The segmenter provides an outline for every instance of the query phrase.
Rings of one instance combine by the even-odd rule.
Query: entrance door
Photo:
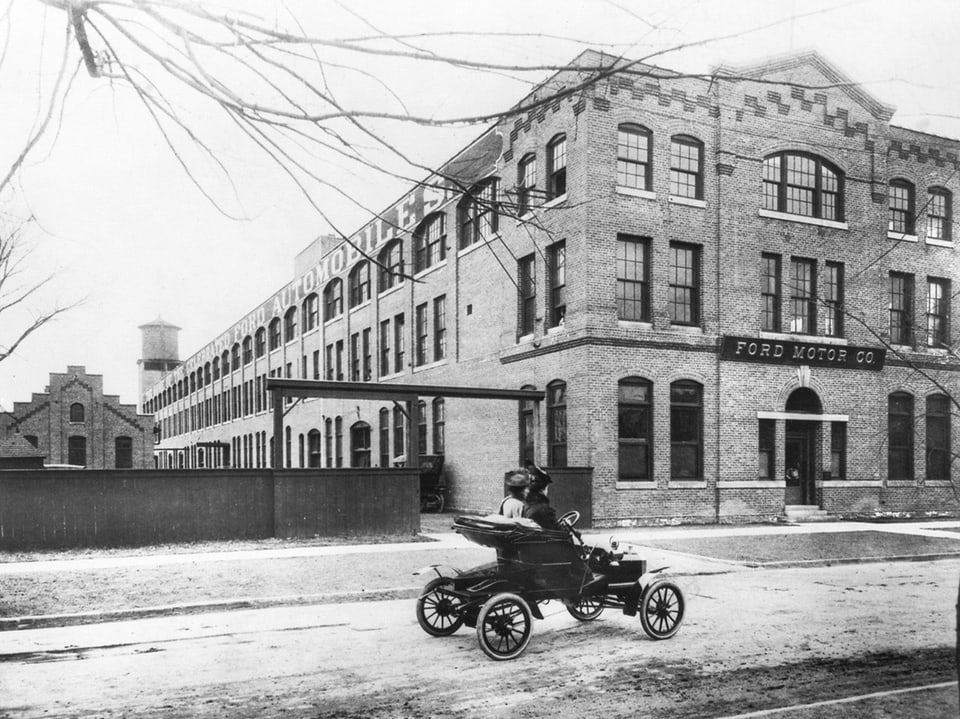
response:
[[[786,426],[785,459],[786,477],[785,505],[812,505],[817,503],[815,484],[817,422],[787,421]]]

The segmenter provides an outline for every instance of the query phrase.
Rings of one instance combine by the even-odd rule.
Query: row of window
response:
[[[114,442],[115,467],[121,469],[133,467],[133,439],[128,436],[116,436]],[[67,445],[68,449],[67,463],[72,465],[87,466],[87,440],[86,436],[72,435],[68,437]],[[71,406],[71,421],[77,421],[82,422],[82,404],[76,403]],[[24,439],[35,448],[39,448],[39,438],[35,435],[24,435]],[[73,419],[73,408],[80,406],[81,414],[79,420]]]

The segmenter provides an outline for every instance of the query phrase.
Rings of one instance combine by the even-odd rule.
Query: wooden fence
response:
[[[215,540],[341,536],[415,535],[419,530],[419,481],[416,469],[261,470],[77,470],[73,471],[13,470],[0,472],[0,550],[145,545]]]

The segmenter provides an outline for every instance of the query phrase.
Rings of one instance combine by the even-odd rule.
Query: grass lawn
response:
[[[860,558],[874,558],[937,555],[960,555],[960,539],[939,538],[883,532],[864,531],[858,532],[801,534],[780,534],[761,537],[717,537],[643,541],[643,545],[695,555],[753,565],[805,562],[844,561]]]

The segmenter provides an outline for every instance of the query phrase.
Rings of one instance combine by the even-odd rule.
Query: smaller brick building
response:
[[[125,468],[153,468],[154,421],[152,416],[138,414],[134,405],[120,403],[118,396],[103,394],[103,375],[87,374],[83,366],[68,366],[66,373],[51,373],[48,386],[43,393],[33,393],[30,402],[16,402],[12,412],[0,415],[0,437],[9,438],[17,434],[46,455],[46,464],[67,464],[96,469]]]

